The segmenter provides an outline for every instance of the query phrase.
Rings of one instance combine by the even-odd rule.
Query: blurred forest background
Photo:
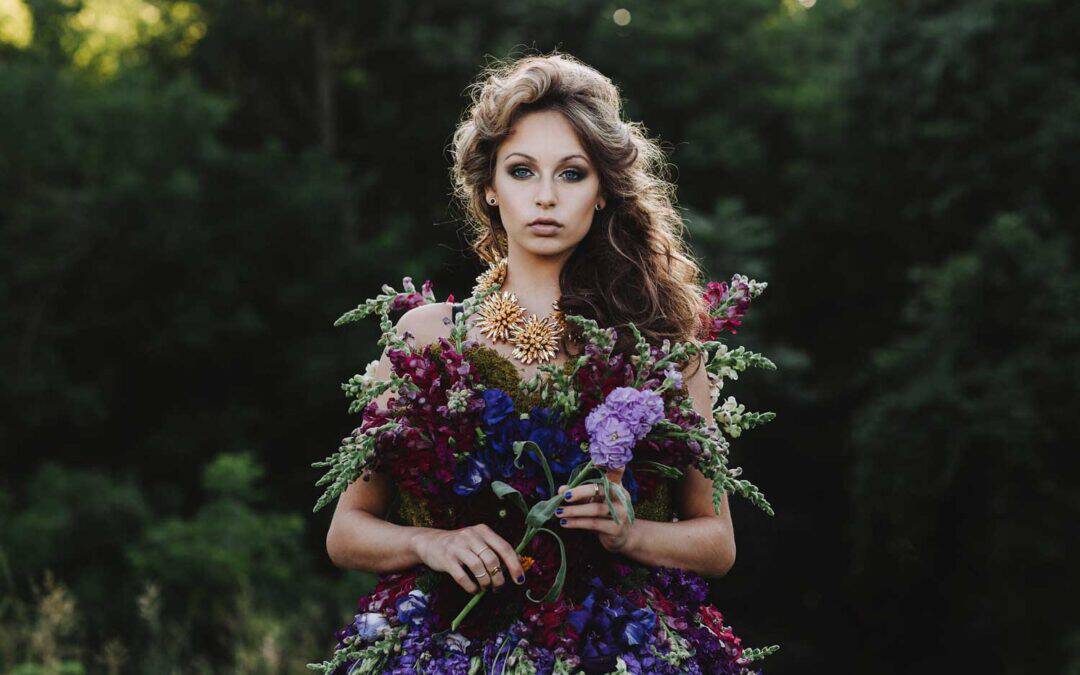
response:
[[[733,0],[460,2],[215,0],[0,0],[0,448],[0,671],[19,673],[305,672],[303,664],[323,659],[371,577],[333,568],[323,548],[330,509],[312,515],[320,460],[354,427],[339,385],[377,355],[377,325],[334,330],[333,319],[404,275],[433,280],[439,298],[466,293],[480,265],[464,254],[460,214],[450,207],[447,143],[466,102],[462,91],[488,59],[561,48],[598,68],[622,87],[628,114],[668,144],[694,249],[714,280],[740,272],[771,284],[731,343],[763,351],[780,370],[746,375],[731,391],[752,409],[777,411],[777,420],[733,443],[733,455],[777,507],[774,519],[734,499],[738,560],[712,598],[748,645],[783,645],[764,665],[769,673],[1080,672],[1080,615],[1066,597],[1077,584],[1076,558],[1068,559],[1080,508],[1076,486],[1080,364],[1080,276],[1075,265],[1080,172],[1080,4],[1064,0]]]

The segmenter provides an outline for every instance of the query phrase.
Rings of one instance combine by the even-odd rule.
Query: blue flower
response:
[[[491,481],[491,476],[487,464],[479,457],[470,455],[467,459],[465,465],[458,469],[453,489],[456,494],[463,496],[471,495],[481,488],[485,483]]]
[[[567,622],[582,639],[580,650],[581,665],[587,669],[605,672],[613,669],[617,655],[652,642],[655,638],[654,633],[657,623],[656,614],[650,609],[637,607],[616,591],[606,588],[597,576],[590,581],[592,589],[582,604],[582,608],[569,613]]]
[[[514,412],[514,403],[508,394],[504,390],[491,388],[493,389],[486,389],[481,393],[485,403],[485,407],[483,415],[483,421],[486,426],[493,426],[498,424],[509,415]]]
[[[481,454],[488,466],[493,477],[499,479],[504,479],[514,474],[517,470],[514,464],[513,442],[517,440],[521,440],[518,420],[511,418],[505,418],[499,426],[485,429],[487,446]]]

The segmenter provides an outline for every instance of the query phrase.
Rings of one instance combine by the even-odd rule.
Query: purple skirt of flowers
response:
[[[674,673],[747,674],[756,673],[740,642],[714,605],[706,603],[707,581],[698,575],[674,568],[655,568],[615,563],[606,582],[598,575],[577,586],[568,585],[557,601],[537,604],[525,598],[521,588],[508,583],[502,592],[484,594],[488,607],[479,606],[457,631],[450,631],[450,620],[459,612],[467,595],[450,591],[426,568],[381,575],[375,590],[360,599],[354,620],[336,633],[335,661],[323,664],[324,671],[340,675],[359,673],[447,673],[465,675],[472,673]],[[580,597],[572,598],[574,588]]]

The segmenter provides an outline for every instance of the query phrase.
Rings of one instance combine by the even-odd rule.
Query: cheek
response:
[[[569,229],[567,233],[567,237],[571,242],[575,244],[579,242],[587,235],[591,228],[597,226],[593,221],[593,217],[591,213],[586,213],[584,217],[574,223]]]

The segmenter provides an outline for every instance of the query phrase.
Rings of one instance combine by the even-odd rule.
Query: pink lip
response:
[[[536,236],[545,237],[556,236],[562,226],[552,219],[536,219],[528,225],[529,231]]]

